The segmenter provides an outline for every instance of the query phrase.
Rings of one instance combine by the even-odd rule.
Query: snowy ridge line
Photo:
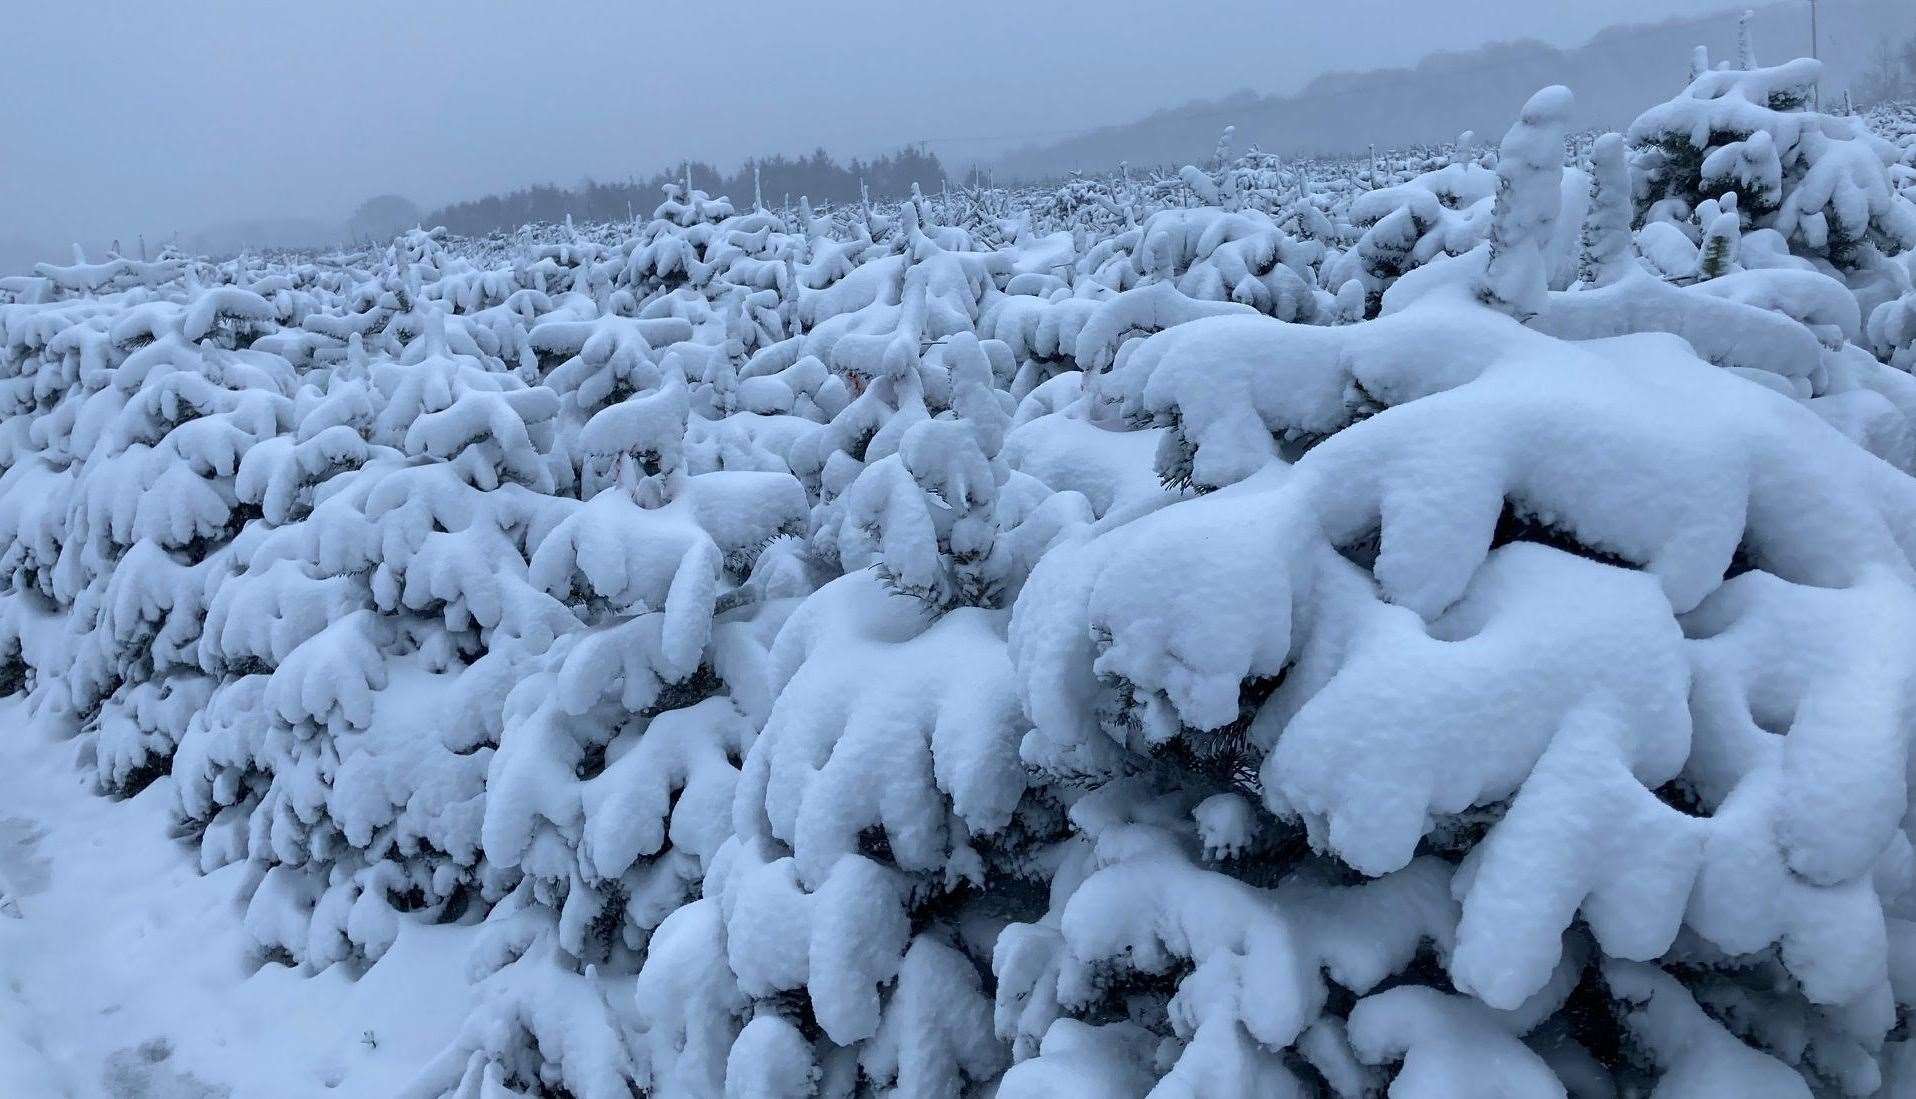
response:
[[[1916,1085],[1916,864],[1909,794],[1916,655],[1916,148],[1808,105],[1815,61],[1760,68],[1747,56],[1567,158],[1568,89],[1539,91],[1498,147],[1379,159],[1371,175],[1322,177],[1253,151],[1156,179],[1075,180],[1047,193],[976,189],[826,211],[765,209],[675,185],[644,225],[545,227],[475,243],[415,229],[382,250],[304,259],[111,258],[0,284],[0,689],[76,752],[100,794],[158,792],[203,874],[239,867],[252,961],[373,981],[407,927],[452,928],[471,948],[458,1037],[413,1072],[408,1096],[1332,1096],[1897,1095]]]

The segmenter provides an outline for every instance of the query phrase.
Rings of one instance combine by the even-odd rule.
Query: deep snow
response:
[[[461,928],[404,922],[392,950],[355,980],[340,966],[311,977],[263,959],[243,929],[245,863],[199,874],[194,850],[168,837],[174,780],[166,776],[122,803],[99,797],[74,761],[75,744],[53,738],[25,717],[22,698],[0,699],[0,888],[14,903],[0,914],[0,1096],[129,1099],[195,1099],[393,1094],[456,1033],[468,998]]]

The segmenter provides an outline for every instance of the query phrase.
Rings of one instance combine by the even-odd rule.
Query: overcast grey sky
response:
[[[689,155],[728,165],[751,153],[825,148],[862,155],[921,139],[1021,136],[1122,121],[1161,107],[1241,89],[1288,91],[1323,71],[1408,63],[1429,52],[1527,36],[1572,46],[1607,24],[1722,10],[1726,0],[1119,0],[947,0],[919,5],[869,0],[620,3],[609,0],[395,0],[58,2],[10,4],[0,62],[0,238],[60,241],[185,230],[232,218],[307,216],[337,220],[368,195],[394,190],[427,205],[536,181],[625,177]],[[996,151],[989,143],[964,144],[966,154]]]

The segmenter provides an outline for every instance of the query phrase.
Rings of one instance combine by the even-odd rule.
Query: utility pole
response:
[[[1819,46],[1818,21],[1818,0],[1808,0],[1810,12],[1810,35],[1811,57],[1820,61]],[[1820,73],[1812,89],[1812,105],[1820,110]]]

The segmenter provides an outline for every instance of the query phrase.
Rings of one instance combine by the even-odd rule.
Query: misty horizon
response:
[[[1738,7],[1718,0],[1630,1],[1594,11],[1497,0],[1471,12],[1361,19],[1364,9],[1392,7],[1381,0],[1344,6],[1371,31],[1360,49],[1348,49],[1339,17],[1237,0],[1215,4],[1217,18],[1173,23],[1110,17],[1110,6],[1075,4],[893,15],[877,4],[839,0],[799,21],[741,8],[701,16],[701,50],[675,50],[671,21],[614,5],[545,22],[509,12],[461,14],[459,23],[402,19],[360,2],[265,18],[245,4],[206,4],[187,11],[122,10],[108,27],[86,22],[95,53],[126,60],[107,67],[72,64],[66,49],[85,13],[47,10],[15,21],[0,84],[15,107],[0,129],[19,169],[0,180],[0,267],[26,257],[66,259],[72,240],[94,249],[226,229],[227,238],[334,232],[359,203],[384,192],[401,195],[425,209],[538,184],[637,179],[690,158],[729,170],[749,157],[825,149],[842,161],[924,143],[955,171],[1023,147],[1121,125],[1195,102],[1290,93],[1329,73],[1414,64],[1432,55],[1524,39],[1573,48],[1612,25],[1702,15]],[[870,60],[857,87],[839,80],[829,57],[862,46]],[[731,64],[727,43],[749,49],[762,71],[749,80],[714,78]],[[217,66],[193,55],[194,42],[220,41]],[[900,36],[938,42],[937,50],[892,49]],[[554,57],[551,70],[524,72],[524,57]],[[1228,23],[1244,33],[1216,37],[1198,29]]]

